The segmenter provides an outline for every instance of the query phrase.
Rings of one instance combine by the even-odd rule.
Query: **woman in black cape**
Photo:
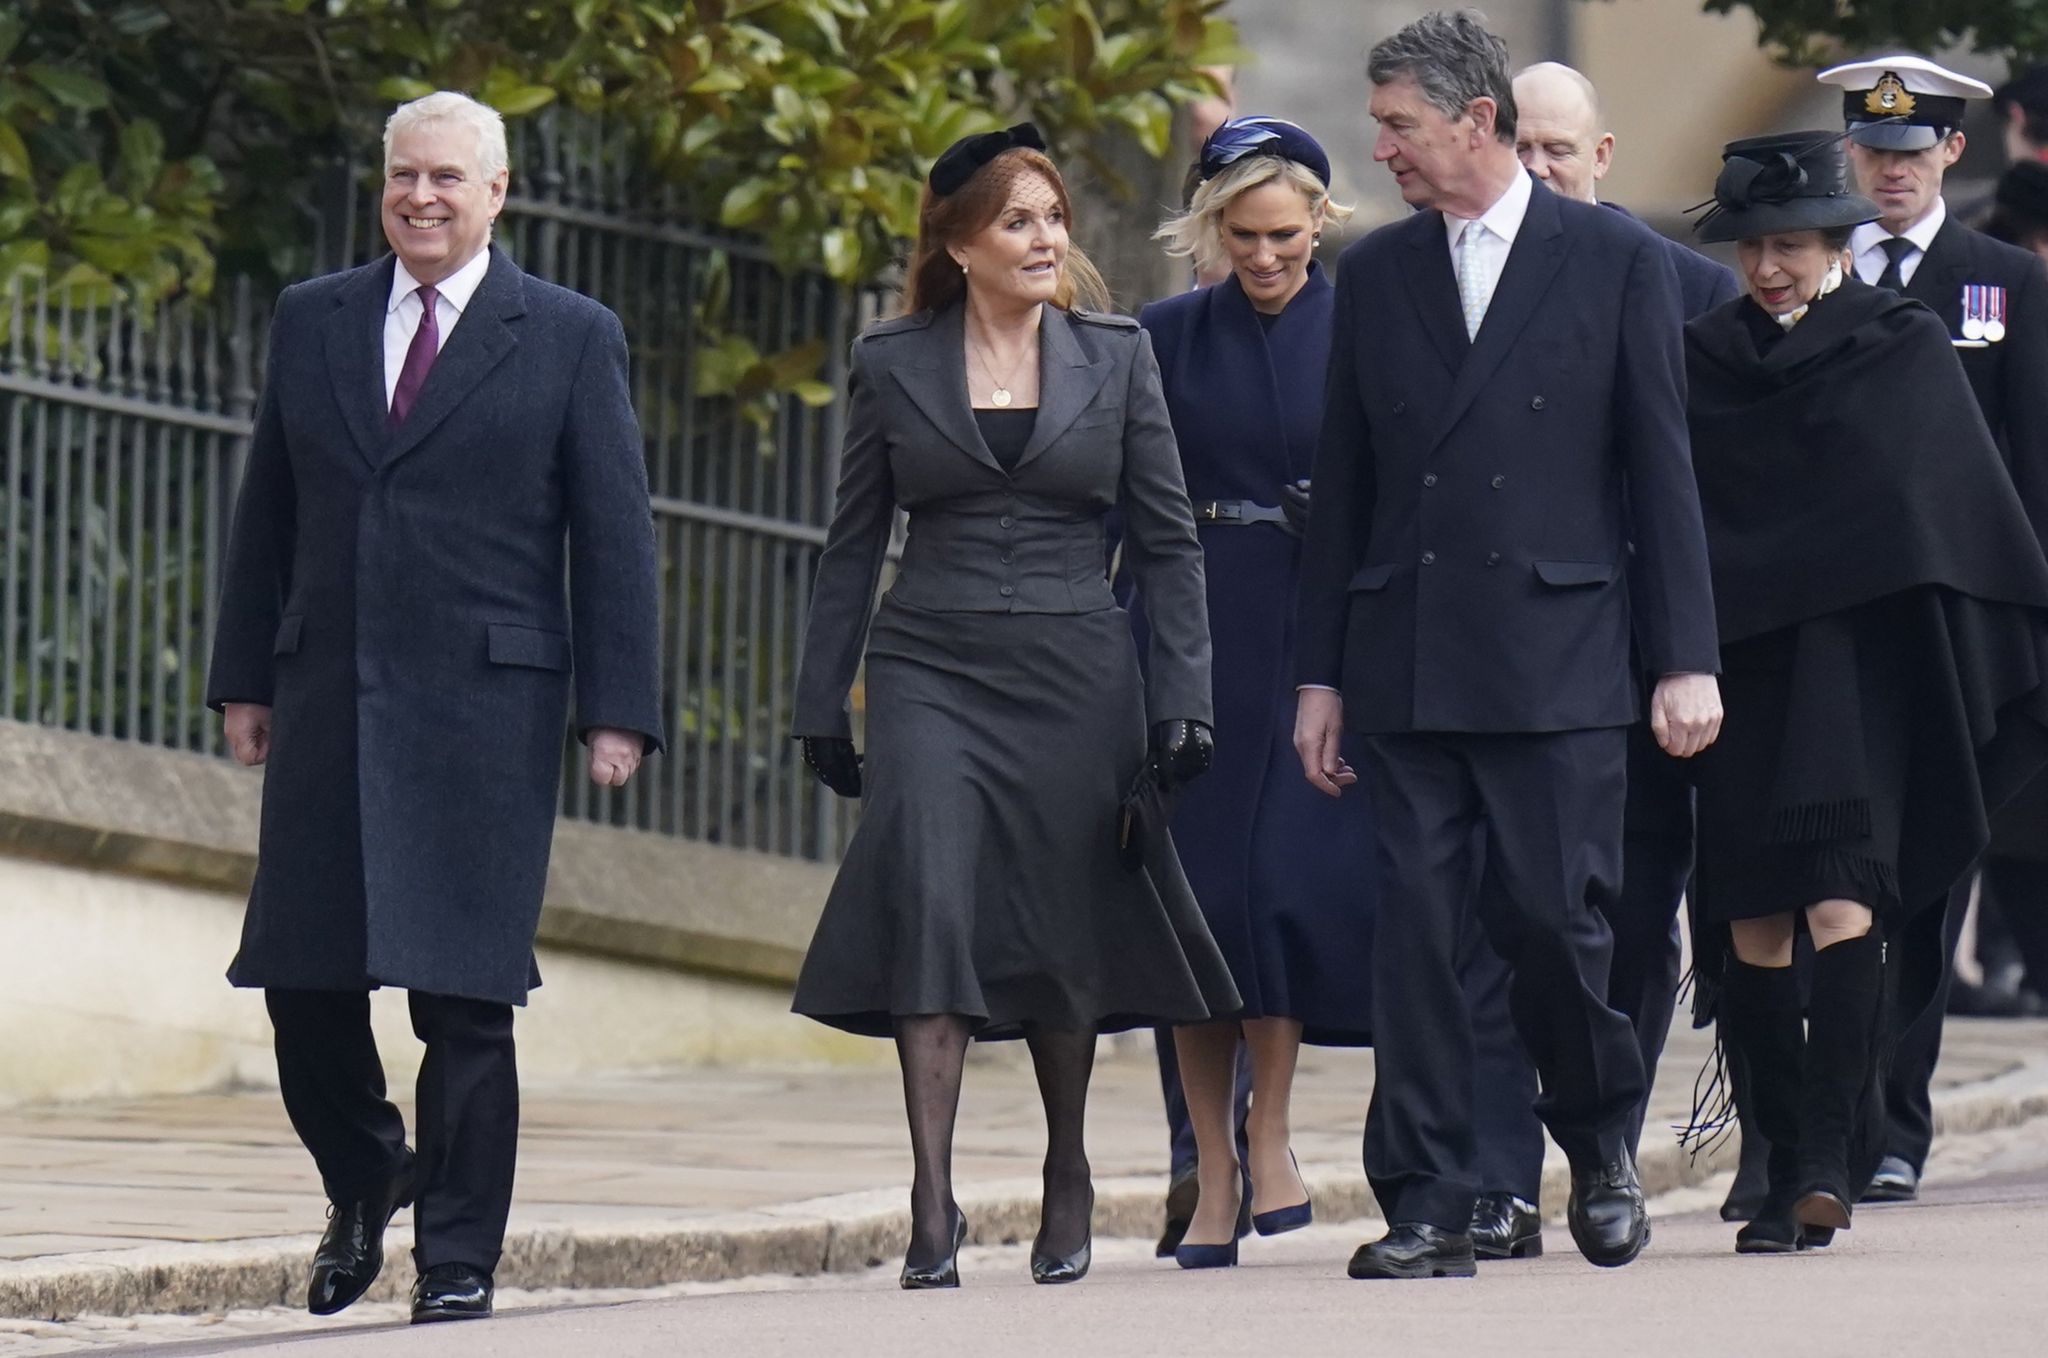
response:
[[[1770,1192],[1763,1213],[1737,1233],[1739,1253],[1779,1253],[1829,1243],[1875,1165],[1884,1005],[1884,938],[1911,912],[1938,903],[1989,842],[1987,816],[2048,758],[2048,570],[1941,322],[1922,305],[1858,282],[1843,264],[1849,228],[1879,215],[1875,205],[1846,191],[1839,139],[1829,133],[1792,133],[1731,143],[1700,238],[1736,244],[1746,294],[1687,326],[1690,431],[1713,572],[1727,716],[1720,741],[1697,759],[1699,855],[1694,902],[1697,975],[1713,994],[1741,1121],[1770,1140]],[[1795,934],[1803,926],[1815,946],[1805,1018],[1792,962]]]

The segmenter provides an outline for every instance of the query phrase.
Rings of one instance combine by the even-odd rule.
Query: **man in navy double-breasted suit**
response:
[[[1472,1273],[1473,1039],[1455,963],[1466,901],[1476,899],[1487,937],[1514,970],[1510,1001],[1518,1031],[1542,1077],[1538,1111],[1573,1166],[1568,1222],[1581,1251],[1596,1264],[1621,1265],[1639,1254],[1649,1230],[1626,1136],[1645,1078],[1628,1020],[1605,1002],[1610,936],[1601,909],[1619,889],[1627,727],[1640,715],[1632,643],[1655,681],[1650,724],[1669,753],[1694,755],[1719,732],[1718,647],[1685,423],[1678,281],[1658,239],[1620,214],[1550,194],[1518,162],[1506,47],[1468,14],[1432,14],[1377,45],[1369,60],[1377,150],[1417,212],[1350,247],[1340,261],[1329,384],[1301,586],[1296,743],[1310,781],[1333,795],[1355,777],[1338,752],[1345,725],[1365,733],[1383,891],[1375,943],[1376,1085],[1366,1131],[1366,1169],[1391,1230],[1353,1256],[1353,1277],[1425,1277]],[[1483,885],[1472,893],[1475,830],[1483,833]]]
[[[289,287],[277,303],[261,402],[229,548],[207,695],[240,762],[266,765],[257,870],[231,981],[263,990],[274,1027],[282,1099],[333,1204],[307,1289],[309,1310],[330,1315],[361,1297],[381,1269],[383,1232],[396,1209],[415,1203],[415,1322],[487,1316],[512,1193],[519,1120],[512,1012],[536,982],[532,950],[545,884],[571,690],[594,781],[618,787],[661,739],[657,575],[642,442],[630,402],[625,339],[617,318],[596,302],[528,276],[488,242],[508,186],[503,125],[495,111],[445,91],[402,106],[386,128],[383,224],[394,253],[371,265]],[[426,1046],[417,1087],[417,1158],[385,1089],[367,993],[380,985],[406,988],[413,1029]]]

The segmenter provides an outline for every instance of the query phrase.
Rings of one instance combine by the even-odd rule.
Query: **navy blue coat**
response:
[[[1216,725],[1216,764],[1183,794],[1171,827],[1183,866],[1251,1017],[1295,1017],[1311,1042],[1347,1045],[1370,1041],[1370,949],[1374,898],[1369,811],[1358,788],[1335,800],[1308,786],[1292,747],[1294,618],[1292,605],[1299,582],[1300,540],[1277,524],[1207,524],[1197,519],[1205,560]],[[1330,342],[1333,288],[1314,264],[1306,283],[1267,331],[1234,275],[1216,285],[1151,304],[1139,318],[1153,338],[1190,500],[1246,500],[1277,507],[1283,484],[1311,476]],[[1143,599],[1133,601],[1134,624],[1144,632]]]
[[[524,1003],[549,856],[573,673],[577,727],[637,730],[655,748],[661,736],[656,564],[642,443],[630,403],[625,338],[616,316],[595,301],[528,276],[494,248],[488,270],[444,345],[407,421],[388,429],[382,340],[393,258],[289,287],[277,302],[261,404],[230,541],[207,699],[273,708],[256,875],[231,980],[239,986],[358,990],[376,984],[506,1003]]]
[[[1628,725],[1638,717],[1640,680],[1630,660],[1632,634],[1647,673],[1717,672],[1719,657],[1704,539],[1688,451],[1678,283],[1666,244],[1638,223],[1593,205],[1562,199],[1538,183],[1477,339],[1468,342],[1441,213],[1423,211],[1379,229],[1345,251],[1338,280],[1329,381],[1303,572],[1298,680],[1342,688],[1347,725],[1366,732],[1552,732]]]
[[[1658,236],[1678,280],[1683,319],[1689,321],[1714,307],[1737,296],[1741,290],[1739,281],[1731,270],[1717,261],[1682,243]],[[1601,204],[1632,222],[1641,223],[1628,210],[1610,202]]]

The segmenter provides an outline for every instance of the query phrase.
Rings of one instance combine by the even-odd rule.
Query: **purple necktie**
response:
[[[416,290],[423,306],[421,319],[406,354],[390,404],[389,424],[394,430],[401,425],[415,404],[438,354],[439,344],[436,289],[430,285],[422,285]]]

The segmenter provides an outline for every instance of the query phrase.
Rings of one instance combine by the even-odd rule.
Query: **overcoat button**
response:
[[[1539,395],[1533,398],[1531,404],[1531,409],[1540,411],[1545,408],[1545,398]]]
[[[1491,567],[1497,566],[1501,559],[1500,554],[1496,552],[1488,554],[1485,562],[1486,566]]]
[[[1406,409],[1406,404],[1402,401],[1397,401],[1393,403],[1392,410],[1394,414],[1399,415],[1404,414]]]
[[[1011,529],[1014,525],[1014,520],[1011,516],[1005,515],[1000,520],[1000,526],[1004,529]]]
[[[1505,480],[1504,475],[1496,475],[1491,478],[1490,484],[1492,488],[1499,489],[1503,487]]]
[[[1426,487],[1433,487],[1437,484],[1438,476],[1434,473],[1427,473],[1423,478],[1423,485]]]
[[[1432,551],[1425,551],[1420,558],[1423,565],[1432,565],[1436,559],[1436,554]]]
[[[1014,587],[1007,585],[1002,585],[999,590],[1001,596],[1006,598],[1014,596]]]

